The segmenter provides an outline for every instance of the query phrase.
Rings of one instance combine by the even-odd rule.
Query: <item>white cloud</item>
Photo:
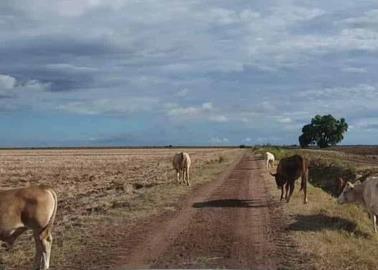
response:
[[[325,102],[327,99],[334,99],[335,101],[339,101],[342,99],[354,99],[351,101],[358,101],[367,102],[372,100],[377,101],[378,99],[378,89],[374,85],[361,84],[349,87],[337,87],[317,89],[304,91],[298,95],[302,97],[307,97],[313,99],[320,99]]]
[[[213,144],[225,144],[229,143],[229,139],[225,137],[213,137],[210,139],[210,143]]]
[[[352,128],[357,128],[361,130],[361,129],[368,130],[378,130],[378,118],[376,117],[362,117],[364,118],[360,118],[353,121]]]
[[[79,101],[75,101],[64,104],[57,107],[57,109],[62,110],[73,113],[82,114],[92,115],[103,114],[122,114],[139,112],[146,111],[150,111],[157,107],[158,99],[154,98],[142,97],[130,97],[128,98],[120,98],[116,100],[112,99],[102,99]]]
[[[199,120],[204,120],[212,122],[224,123],[229,121],[229,118],[221,113],[219,108],[215,108],[211,102],[206,102],[198,106],[194,106],[182,107],[175,103],[171,103],[165,104],[165,109],[167,116],[168,116],[174,119]]]
[[[49,89],[50,85],[50,83],[44,83],[37,80],[28,80],[23,82],[17,81],[17,79],[9,75],[0,74],[0,95],[4,95],[13,97],[14,98],[18,96],[19,98],[23,98],[28,95],[27,94],[31,92],[35,94],[38,92],[42,92]]]
[[[0,91],[2,90],[6,90],[13,89],[16,85],[16,79],[13,77],[8,75],[2,74],[0,74]]]
[[[345,67],[341,69],[343,72],[358,73],[365,73],[367,72],[365,68],[359,67]]]
[[[337,24],[342,25],[346,25],[350,27],[357,27],[355,28],[367,27],[375,29],[378,25],[378,9],[375,9],[367,11],[362,15],[364,16],[356,16],[347,18],[338,22],[337,23]]]
[[[276,117],[277,122],[284,124],[292,123],[294,121],[289,117],[278,116],[277,119]]]
[[[188,95],[189,91],[189,89],[185,88],[180,90],[179,90],[176,95],[176,96],[180,97],[184,97]]]
[[[260,17],[260,14],[258,12],[250,10],[251,9],[245,9],[240,12],[235,11],[233,10],[222,8],[212,8],[209,12],[208,17],[209,15],[210,20],[212,20],[218,24],[222,25],[226,25],[244,22],[250,22]]]
[[[178,117],[198,117],[208,113],[212,110],[212,103],[206,102],[208,103],[204,103],[200,106],[197,106],[181,107],[176,104],[168,104],[166,105],[167,109],[167,113],[169,116]]]
[[[74,72],[92,72],[98,70],[98,69],[93,67],[79,66],[71,64],[65,63],[56,63],[52,64],[48,64],[45,66],[49,69],[51,69],[59,71]]]
[[[207,102],[202,104],[202,108],[205,110],[212,110],[213,108],[213,106],[211,102]]]
[[[209,117],[210,122],[211,121],[223,123],[221,122],[228,122],[229,120],[226,116],[222,115],[213,115]]]

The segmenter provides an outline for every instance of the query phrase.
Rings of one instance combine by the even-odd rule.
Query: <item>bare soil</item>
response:
[[[99,239],[112,239],[112,246],[102,248],[101,255],[88,248],[76,257],[83,261],[89,261],[86,269],[111,269],[152,268],[238,268],[261,269],[288,269],[299,268],[302,264],[300,255],[285,231],[288,222],[282,214],[281,204],[278,200],[278,196],[271,196],[274,188],[272,182],[268,177],[262,161],[249,151],[217,180],[198,187],[177,206],[178,211],[165,211],[161,214],[147,219],[132,226],[125,226],[97,228]]]

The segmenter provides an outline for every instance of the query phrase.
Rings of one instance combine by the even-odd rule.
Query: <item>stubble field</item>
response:
[[[184,149],[82,149],[78,150],[0,150],[0,188],[5,189],[33,185],[46,184],[52,186],[56,190],[59,199],[57,216],[53,233],[54,241],[51,262],[51,269],[90,269],[91,261],[95,261],[100,256],[105,256],[106,251],[111,245],[111,239],[102,239],[98,229],[134,223],[143,218],[155,214],[162,210],[166,211],[173,210],[175,203],[181,195],[186,194],[197,185],[215,179],[240,153],[240,149],[186,149],[192,159],[191,177],[193,186],[189,187],[175,184],[175,175],[171,162],[173,154]],[[30,232],[19,237],[14,248],[11,252],[1,251],[0,264],[7,269],[30,269],[34,253],[34,244]],[[93,256],[83,258],[79,255],[89,253]]]

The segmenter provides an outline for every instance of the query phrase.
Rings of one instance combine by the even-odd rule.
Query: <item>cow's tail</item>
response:
[[[56,192],[51,188],[47,188],[46,191],[50,193],[54,199],[54,208],[52,214],[48,223],[43,229],[41,233],[41,237],[44,238],[51,234],[52,230],[56,215],[57,209],[58,200]]]
[[[186,167],[186,163],[187,163],[186,157],[184,152],[182,152],[180,153],[181,157],[181,169],[184,169]]]
[[[308,176],[308,166],[307,161],[306,159],[302,157],[302,169],[301,186],[300,191],[302,191],[307,183],[306,183]]]

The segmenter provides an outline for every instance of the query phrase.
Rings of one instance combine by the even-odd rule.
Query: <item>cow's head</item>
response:
[[[277,186],[278,189],[282,188],[286,182],[284,178],[278,173],[272,174],[274,173],[270,173],[275,179]]]
[[[342,192],[339,197],[338,196],[337,202],[341,204],[346,203],[351,203],[356,201],[354,189],[355,187],[351,182],[347,181],[345,184],[345,185]]]

